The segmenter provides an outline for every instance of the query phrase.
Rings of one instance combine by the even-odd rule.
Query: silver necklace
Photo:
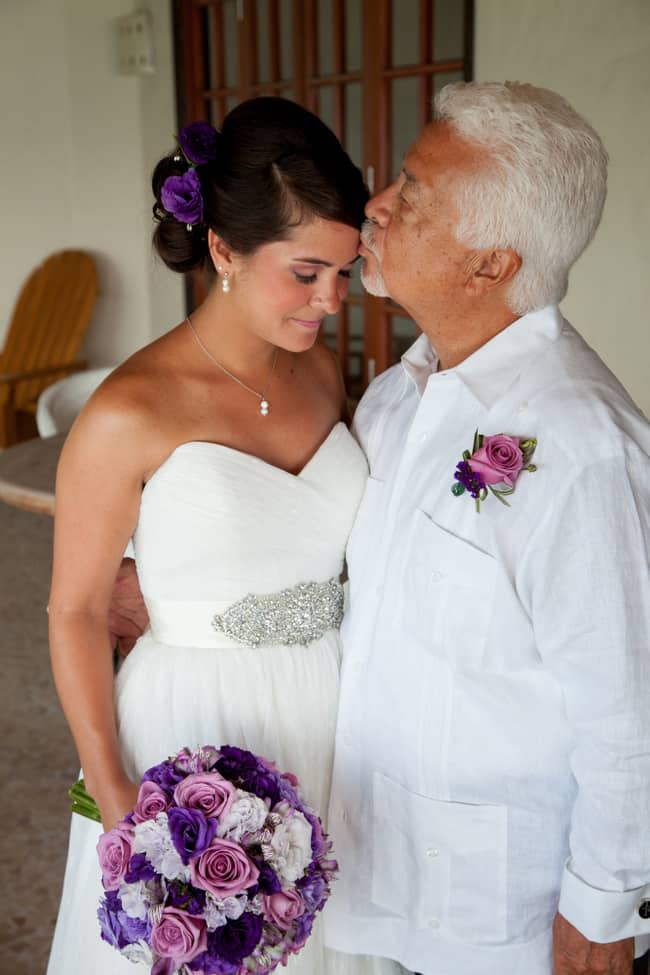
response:
[[[186,320],[188,324],[196,342],[205,355],[210,359],[212,363],[236,383],[259,399],[259,406],[260,414],[265,417],[269,415],[270,405],[266,395],[270,386],[275,370],[278,351],[276,346],[270,372],[266,383],[264,389],[261,393],[250,387],[240,379],[229,371],[226,367],[216,360],[201,340],[192,323],[189,315]]]

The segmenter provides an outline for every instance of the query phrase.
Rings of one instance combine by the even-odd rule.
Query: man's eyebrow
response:
[[[322,266],[327,267],[331,267],[336,266],[332,263],[325,260],[313,257],[294,257],[292,260],[298,263]],[[361,258],[358,253],[345,265],[354,263]]]
[[[416,177],[403,166],[402,170],[405,180],[409,187],[415,191],[420,191],[420,184]]]

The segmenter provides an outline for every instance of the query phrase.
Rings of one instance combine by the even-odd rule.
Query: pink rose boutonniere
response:
[[[530,461],[537,445],[537,440],[533,438],[525,439],[501,434],[490,436],[485,436],[475,431],[472,451],[467,450],[463,451],[463,459],[458,463],[454,474],[455,482],[451,489],[453,494],[458,497],[467,492],[475,499],[476,509],[479,514],[481,502],[485,501],[490,493],[503,504],[509,507],[509,502],[504,498],[514,492],[517,479],[522,471],[534,472],[538,469]]]

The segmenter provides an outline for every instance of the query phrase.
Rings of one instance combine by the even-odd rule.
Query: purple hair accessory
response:
[[[179,176],[170,176],[163,183],[161,189],[161,200],[165,209],[180,222],[192,225],[201,222],[203,218],[203,201],[200,180],[194,169],[190,168],[187,172]]]
[[[219,134],[217,130],[207,122],[197,121],[189,124],[180,131],[178,139],[180,147],[189,163],[196,165],[200,165],[215,159],[217,155],[217,145]]]

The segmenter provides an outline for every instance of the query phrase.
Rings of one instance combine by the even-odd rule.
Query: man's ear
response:
[[[210,256],[215,269],[221,267],[226,270],[231,271],[233,256],[231,250],[219,236],[209,229],[207,239]]]
[[[465,288],[468,294],[479,297],[485,295],[511,280],[521,268],[522,258],[512,248],[475,251],[468,262]]]

